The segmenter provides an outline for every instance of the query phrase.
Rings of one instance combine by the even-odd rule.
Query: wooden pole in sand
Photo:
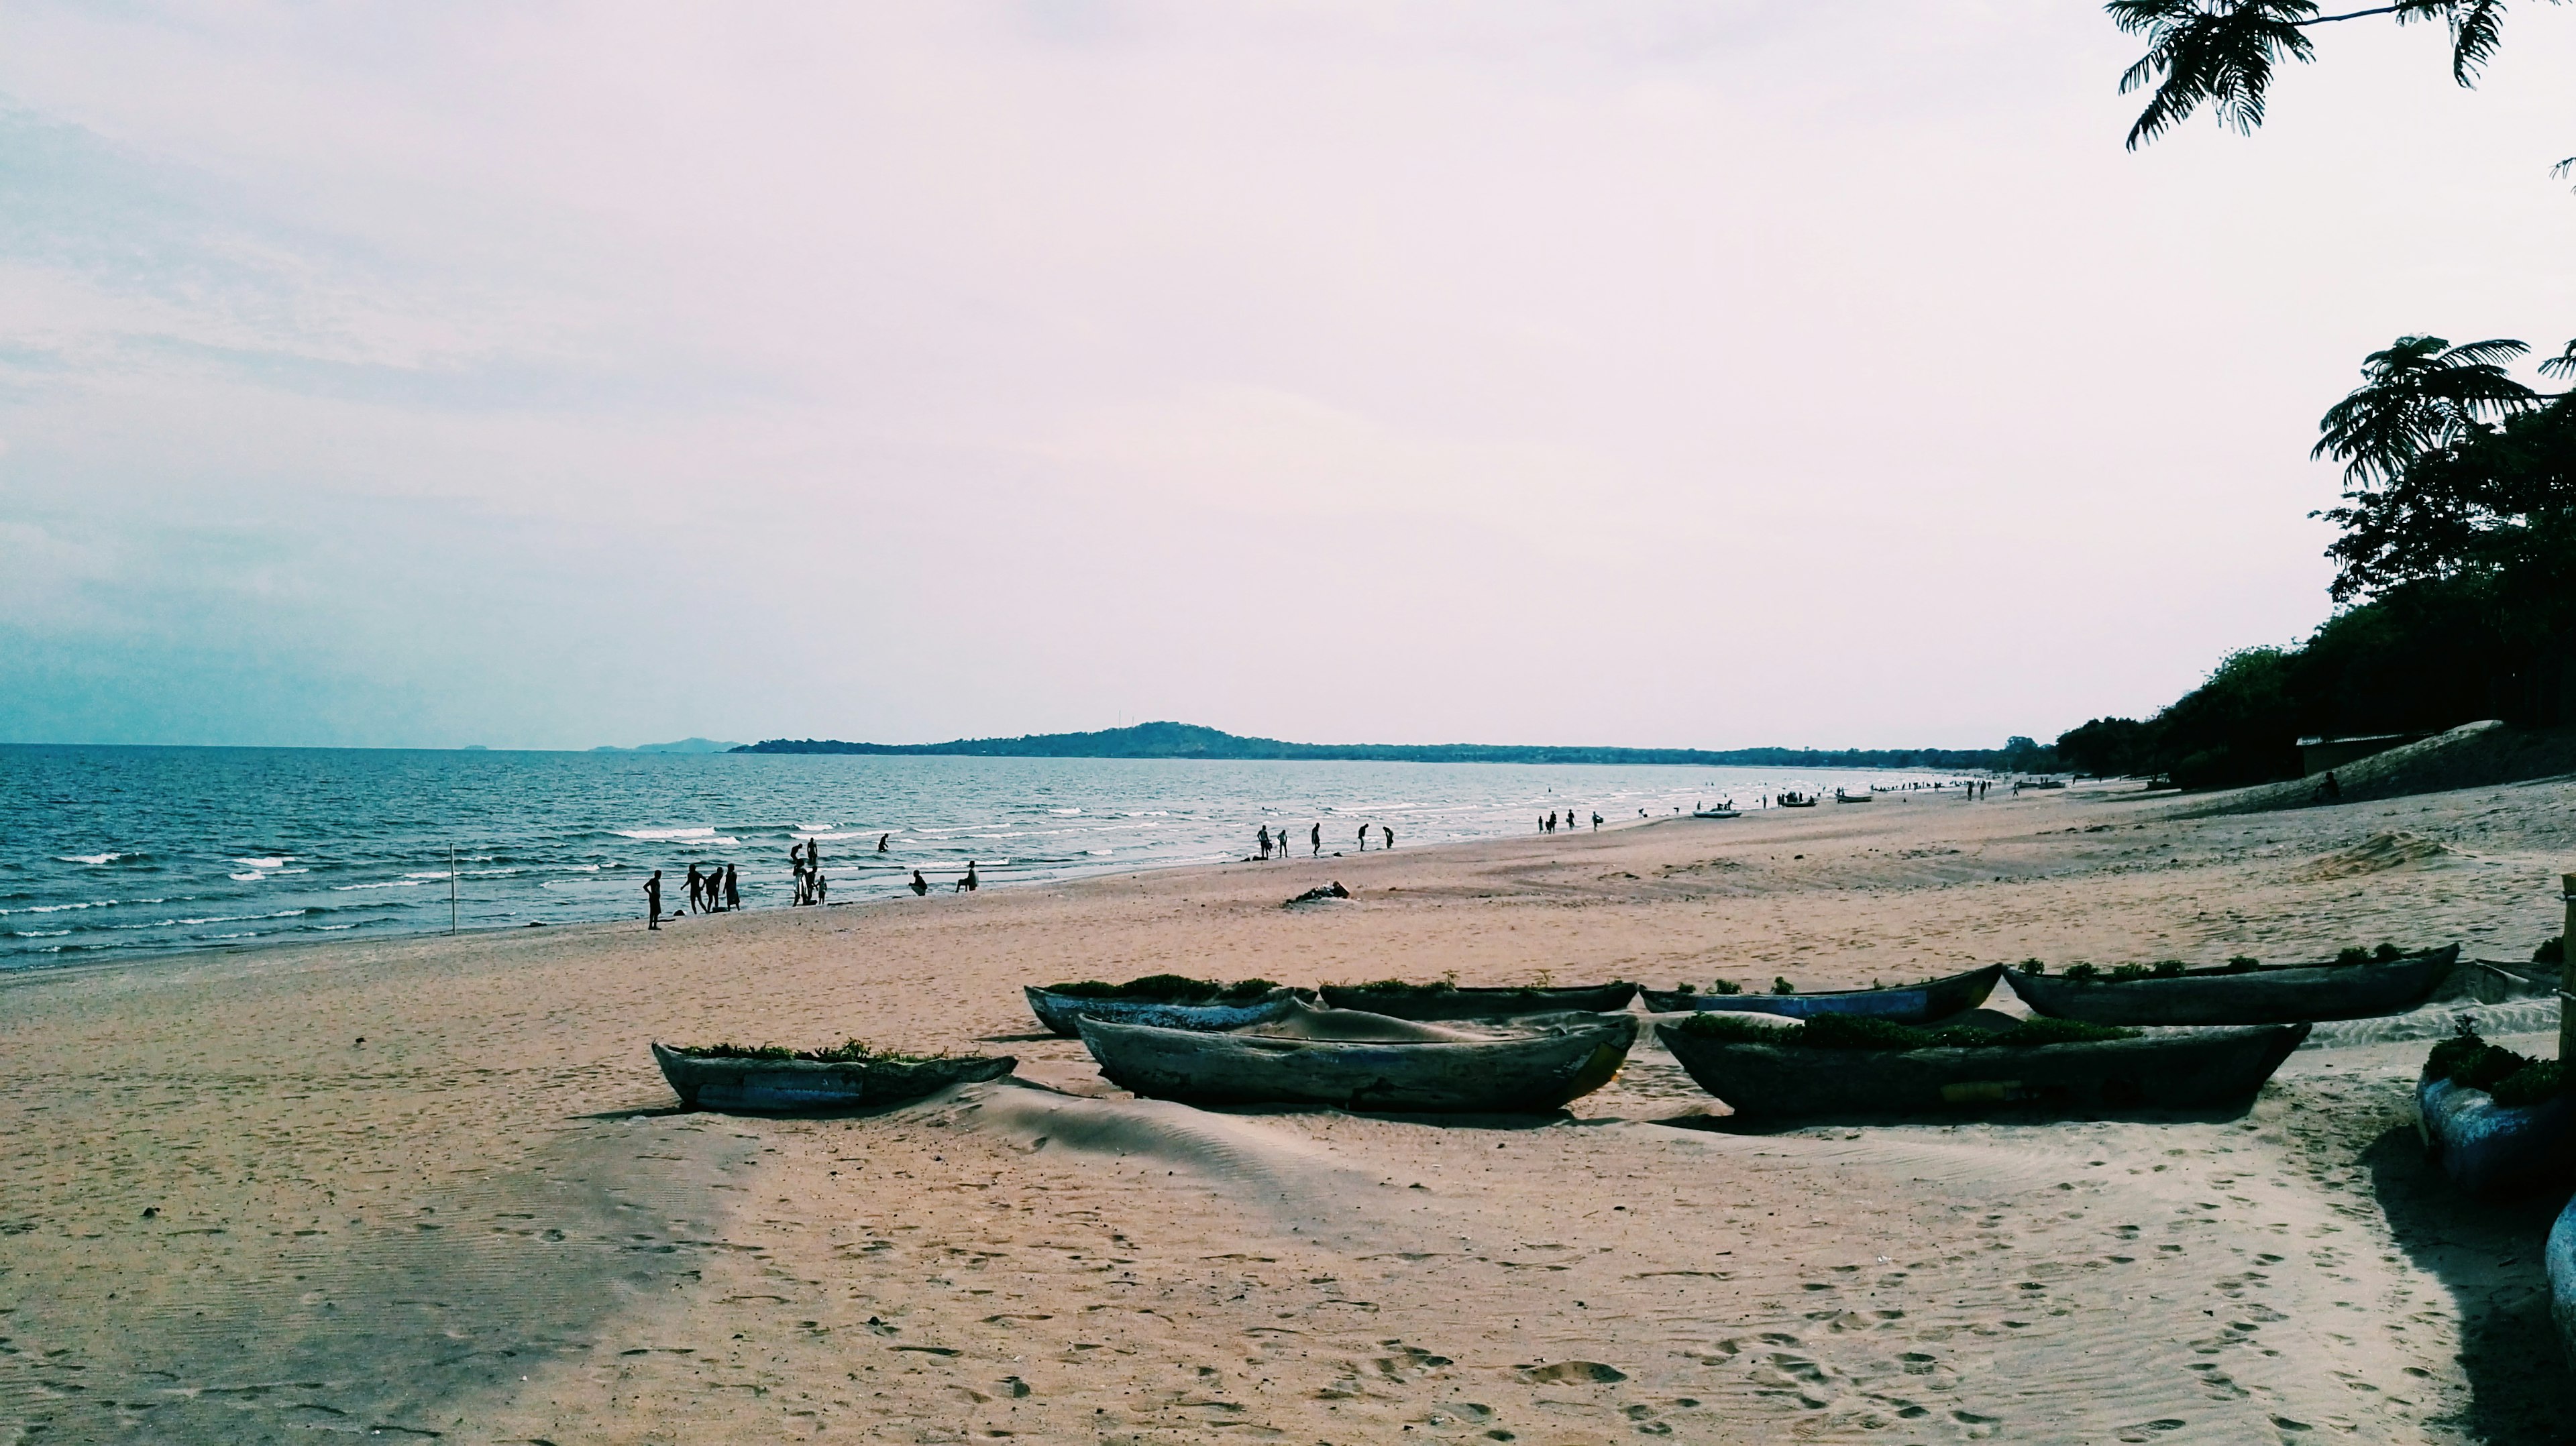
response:
[[[457,911],[457,862],[455,845],[451,842],[451,867],[450,872],[451,894],[451,936],[458,932]]]
[[[2571,953],[2569,945],[2576,942],[2576,874],[2563,874],[2562,879],[2562,898],[2565,904],[2561,940],[2562,959],[2559,1001],[2561,1016],[2558,1057],[2562,1062],[2576,1061],[2576,1013],[2570,1013],[2570,995],[2576,993],[2576,953]]]

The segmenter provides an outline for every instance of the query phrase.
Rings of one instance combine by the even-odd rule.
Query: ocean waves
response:
[[[800,756],[727,757],[722,765],[610,755],[386,753],[330,750],[0,749],[0,827],[28,844],[0,870],[0,970],[72,957],[129,956],[312,936],[359,938],[447,928],[451,912],[466,929],[642,918],[644,876],[662,870],[665,908],[681,907],[685,870],[733,867],[747,907],[783,906],[792,894],[789,848],[817,847],[836,903],[911,897],[913,870],[945,893],[972,863],[994,885],[1049,882],[1109,871],[1240,859],[1256,852],[1256,828],[1291,839],[1302,857],[1320,820],[1326,853],[1354,847],[1355,826],[1393,827],[1404,847],[1525,832],[1550,811],[1628,820],[1787,783],[1747,770],[1390,764]],[[285,775],[316,780],[310,787],[278,788]]]

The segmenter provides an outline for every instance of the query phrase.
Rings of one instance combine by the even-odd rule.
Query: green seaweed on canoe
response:
[[[752,1046],[726,1042],[704,1047],[670,1046],[672,1053],[689,1058],[717,1058],[857,1064],[862,1063],[912,1064],[962,1057],[936,1054],[910,1054],[876,1049],[864,1041],[852,1037],[840,1045],[813,1050],[799,1050],[772,1044]]]
[[[2023,1047],[2137,1038],[2137,1029],[2098,1025],[2076,1020],[2034,1017],[2005,1030],[1990,1030],[1966,1026],[1924,1028],[1866,1016],[1836,1014],[1816,1015],[1795,1026],[1764,1024],[1739,1014],[1699,1013],[1666,1028],[1697,1037],[1723,1041],[1821,1049],[1868,1050]]]
[[[1274,982],[1259,979],[1225,982],[1195,979],[1177,975],[1159,974],[1114,984],[1094,980],[1045,986],[1045,992],[1081,999],[1135,999],[1178,1004],[1239,1003],[1263,998],[1279,987]]]
[[[2486,1091],[2500,1107],[2521,1108],[2545,1102],[2563,1092],[2564,1078],[2560,1061],[2535,1059],[2484,1041],[2468,1020],[2462,1019],[2456,1034],[2433,1045],[2422,1072],[2425,1079],[2443,1078],[2458,1086]]]

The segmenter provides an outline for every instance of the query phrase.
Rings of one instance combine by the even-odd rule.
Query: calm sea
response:
[[[1706,768],[265,749],[5,746],[0,760],[0,970],[263,942],[446,930],[450,922],[451,848],[456,920],[467,929],[641,917],[644,876],[664,868],[666,907],[679,907],[688,864],[735,866],[747,908],[788,903],[792,844],[819,841],[833,902],[911,896],[903,886],[919,867],[944,896],[971,858],[992,886],[1247,856],[1260,826],[1290,832],[1302,857],[1311,825],[1321,824],[1326,854],[1353,849],[1360,826],[1394,828],[1399,848],[1525,832],[1550,810],[1618,821],[1777,790],[1917,781],[1927,775],[1837,771],[1826,779],[1777,771]]]

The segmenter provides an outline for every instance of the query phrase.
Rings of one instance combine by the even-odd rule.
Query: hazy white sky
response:
[[[2520,10],[2484,89],[2451,88],[2438,27],[2337,26],[2250,142],[2203,124],[2132,156],[2116,79],[2135,43],[2070,0],[1689,0],[1685,3],[314,6],[17,4],[0,11],[0,740],[575,746],[687,736],[932,739],[1174,718],[1296,740],[1981,746],[2167,702],[2234,646],[2292,640],[2322,619],[2333,471],[2305,453],[2362,354],[2407,331],[2561,344],[2576,331],[2576,199],[2546,169],[2576,148],[2576,15]]]

